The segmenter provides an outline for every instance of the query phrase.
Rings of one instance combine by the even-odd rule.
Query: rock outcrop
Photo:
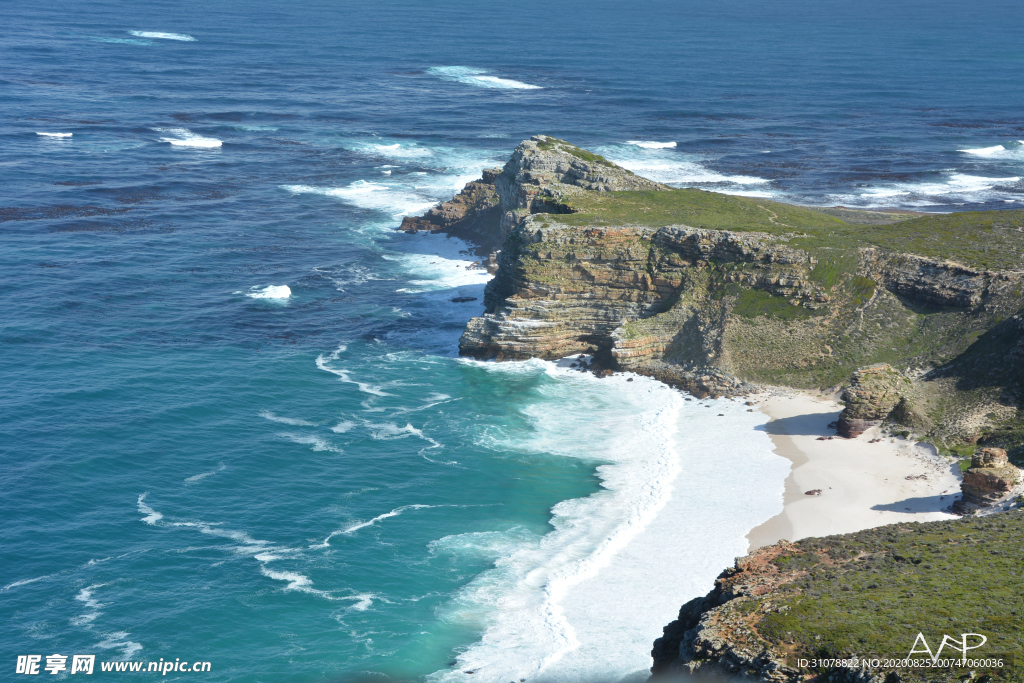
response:
[[[788,665],[783,654],[770,647],[752,631],[748,616],[740,606],[776,591],[781,584],[792,580],[793,574],[781,571],[773,561],[793,546],[783,541],[775,545],[764,547],[745,557],[737,559],[734,567],[726,570],[717,578],[712,591],[683,605],[677,619],[665,627],[663,636],[654,642],[652,674],[655,678],[683,674],[714,674],[781,683],[788,683],[804,680],[799,668]]]
[[[891,525],[850,534],[810,539],[760,548],[720,574],[710,592],[683,605],[676,620],[666,626],[653,647],[652,680],[687,680],[691,674],[716,680],[796,683],[810,680],[834,683],[916,683],[967,680],[968,669],[912,667],[904,663],[919,634],[972,632],[969,625],[984,622],[988,638],[986,657],[1005,657],[1004,666],[971,665],[971,680],[1019,680],[1024,673],[1024,662],[1011,654],[1019,649],[1018,631],[1009,628],[1004,636],[997,623],[1017,624],[1023,580],[1019,568],[1019,536],[1024,530],[1024,511],[1016,510],[997,516],[971,517],[950,521]],[[964,586],[986,586],[985,598],[966,591]]]
[[[849,386],[841,397],[846,406],[840,415],[837,426],[838,434],[846,438],[854,438],[870,428],[881,424],[893,411],[910,388],[911,380],[895,370],[890,365],[882,363],[859,369],[853,375]]]
[[[968,514],[979,508],[991,508],[1003,502],[1010,496],[1013,489],[1020,481],[1020,470],[1009,462],[1005,449],[989,447],[980,450],[972,456],[971,466],[963,473],[962,490],[962,498],[955,503],[954,510],[963,514]]]
[[[601,157],[562,140],[544,135],[536,135],[517,146],[502,171],[495,179],[495,187],[501,199],[501,229],[505,235],[520,225],[526,216],[537,213],[571,213],[573,209],[565,203],[567,199],[586,191],[606,192],[613,191],[667,190],[672,188],[637,175]]]
[[[501,169],[484,170],[481,178],[469,183],[451,200],[430,209],[422,217],[405,217],[399,229],[411,233],[420,231],[439,232],[472,242],[478,249],[479,254],[484,255],[500,249],[504,236],[500,230],[502,212],[494,181]]]
[[[535,213],[567,213],[572,211],[564,203],[566,199],[580,192],[594,191],[601,192],[624,190],[668,190],[666,186],[636,175],[626,169],[562,140],[544,135],[536,135],[520,144],[502,169],[485,169],[481,178],[468,184],[456,197],[433,208],[421,217],[406,217],[399,229],[408,232],[426,231],[443,233],[473,242],[481,255],[500,249],[505,237],[523,222],[524,218]]]

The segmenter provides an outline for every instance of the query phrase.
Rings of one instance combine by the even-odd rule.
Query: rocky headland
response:
[[[474,242],[498,269],[485,294],[486,313],[470,321],[460,342],[460,354],[484,359],[558,358],[577,353],[594,354],[598,367],[646,374],[705,397],[746,394],[762,385],[834,390],[847,385],[839,433],[850,438],[883,421],[931,439],[943,448],[980,443],[1014,449],[1024,442],[1024,424],[1017,409],[1024,380],[1024,211],[971,212],[945,215],[878,214],[840,209],[821,210],[657,184],[565,141],[540,134],[520,144],[502,169],[490,169],[453,199],[416,218],[405,218],[401,230],[442,232]]]
[[[701,397],[748,395],[770,385],[841,395],[844,407],[835,424],[838,437],[855,439],[869,430],[928,441],[943,456],[972,457],[963,474],[962,520],[892,526],[759,548],[721,575],[710,593],[687,603],[653,648],[655,676],[698,673],[767,681],[1023,680],[1024,658],[1019,626],[1024,620],[1019,546],[1024,534],[1024,512],[973,516],[1014,506],[1024,449],[1024,210],[927,215],[812,208],[660,185],[562,140],[540,134],[520,144],[502,169],[491,169],[452,200],[402,224],[402,230],[443,232],[476,243],[495,276],[485,289],[485,314],[469,321],[459,344],[461,355],[482,359],[555,359],[582,353],[594,357],[588,368],[600,373],[623,370],[651,376]],[[906,658],[919,632],[942,641],[942,633],[989,633],[988,657],[1002,657],[1007,668],[943,671],[842,664],[806,664],[821,659]]]

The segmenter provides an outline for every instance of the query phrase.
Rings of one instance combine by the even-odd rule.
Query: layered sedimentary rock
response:
[[[496,278],[488,285],[485,302],[489,312],[470,321],[459,345],[462,355],[494,359],[553,358],[584,352],[610,356],[616,367],[639,371],[702,394],[734,394],[749,391],[751,386],[733,378],[727,369],[715,365],[721,355],[721,329],[724,306],[708,296],[709,264],[715,262],[751,266],[725,274],[721,282],[758,287],[770,294],[810,306],[829,299],[827,293],[806,278],[810,267],[807,255],[756,233],[738,233],[674,226],[657,229],[638,227],[611,228],[550,226],[529,216],[504,245]]]
[[[1009,462],[1006,451],[999,448],[990,447],[983,448],[973,455],[971,467],[964,472],[961,488],[963,496],[955,506],[956,510],[963,513],[971,512],[972,508],[983,508],[996,506],[1007,499],[1016,485],[1020,482],[1020,470]]]
[[[882,363],[859,369],[853,375],[849,386],[841,396],[845,406],[838,420],[837,431],[840,436],[851,438],[858,436],[868,429],[882,423],[893,411],[910,388],[911,381],[889,365]]]
[[[772,561],[792,548],[791,544],[783,541],[775,545],[764,547],[745,557],[737,559],[734,567],[726,570],[717,578],[712,591],[683,605],[676,620],[665,627],[663,636],[655,641],[652,651],[653,664],[652,673],[655,678],[699,673],[704,674],[739,675],[748,679],[788,683],[803,680],[800,670],[787,664],[784,656],[756,637],[742,611],[734,608],[740,603],[747,603],[776,591],[780,584],[792,580],[792,575],[781,571]]]

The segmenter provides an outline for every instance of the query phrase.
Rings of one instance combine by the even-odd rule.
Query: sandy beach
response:
[[[835,400],[794,392],[778,392],[758,399],[758,408],[772,419],[764,426],[775,446],[775,452],[792,461],[792,470],[786,481],[783,512],[750,531],[750,550],[785,539],[790,541],[850,532],[900,522],[923,522],[954,518],[946,511],[959,493],[958,465],[936,454],[932,448],[899,438],[887,437],[873,444],[869,441],[882,437],[880,429],[874,428],[855,439],[818,440],[836,434],[827,425],[836,420],[842,408]],[[820,495],[806,494],[820,489]]]

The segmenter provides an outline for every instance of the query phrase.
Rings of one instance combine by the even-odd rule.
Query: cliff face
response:
[[[751,381],[812,387],[838,383],[863,364],[882,359],[910,368],[934,369],[962,354],[973,339],[1019,308],[1020,274],[988,272],[868,247],[849,253],[849,273],[823,278],[826,255],[791,246],[792,238],[761,233],[674,226],[565,226],[555,214],[527,215],[505,241],[496,278],[487,286],[485,315],[470,321],[460,343],[460,353],[482,359],[553,358],[584,352],[606,357],[612,366],[648,374],[702,394],[733,394],[749,391]],[[885,419],[902,399],[913,400],[912,379],[893,370],[886,376],[900,387],[885,389],[884,406],[871,403],[879,391],[862,390],[866,397],[844,421],[850,437]],[[974,414],[999,397],[990,394],[964,408]],[[904,404],[907,414],[920,414],[925,409]],[[859,384],[848,394],[853,408]],[[941,380],[939,373],[920,381]]]
[[[884,377],[868,368],[854,377],[841,426],[848,437],[884,420],[896,421],[916,431],[963,441],[978,439],[1024,440],[1024,422],[1016,408],[1024,381],[1024,300],[1024,212],[992,212],[915,218],[890,225],[865,225],[861,211],[850,224],[840,219],[844,211],[823,212],[761,200],[670,188],[637,176],[590,152],[548,136],[535,136],[519,145],[503,168],[490,170],[455,197],[419,218],[407,218],[401,229],[440,231],[475,242],[499,267],[485,295],[486,314],[470,321],[459,344],[462,355],[495,359],[554,358],[581,352],[596,354],[601,367],[642,372],[704,396],[745,393],[759,383],[811,388],[839,386],[865,365],[889,364]],[[879,220],[896,221],[900,216],[880,215]]]

